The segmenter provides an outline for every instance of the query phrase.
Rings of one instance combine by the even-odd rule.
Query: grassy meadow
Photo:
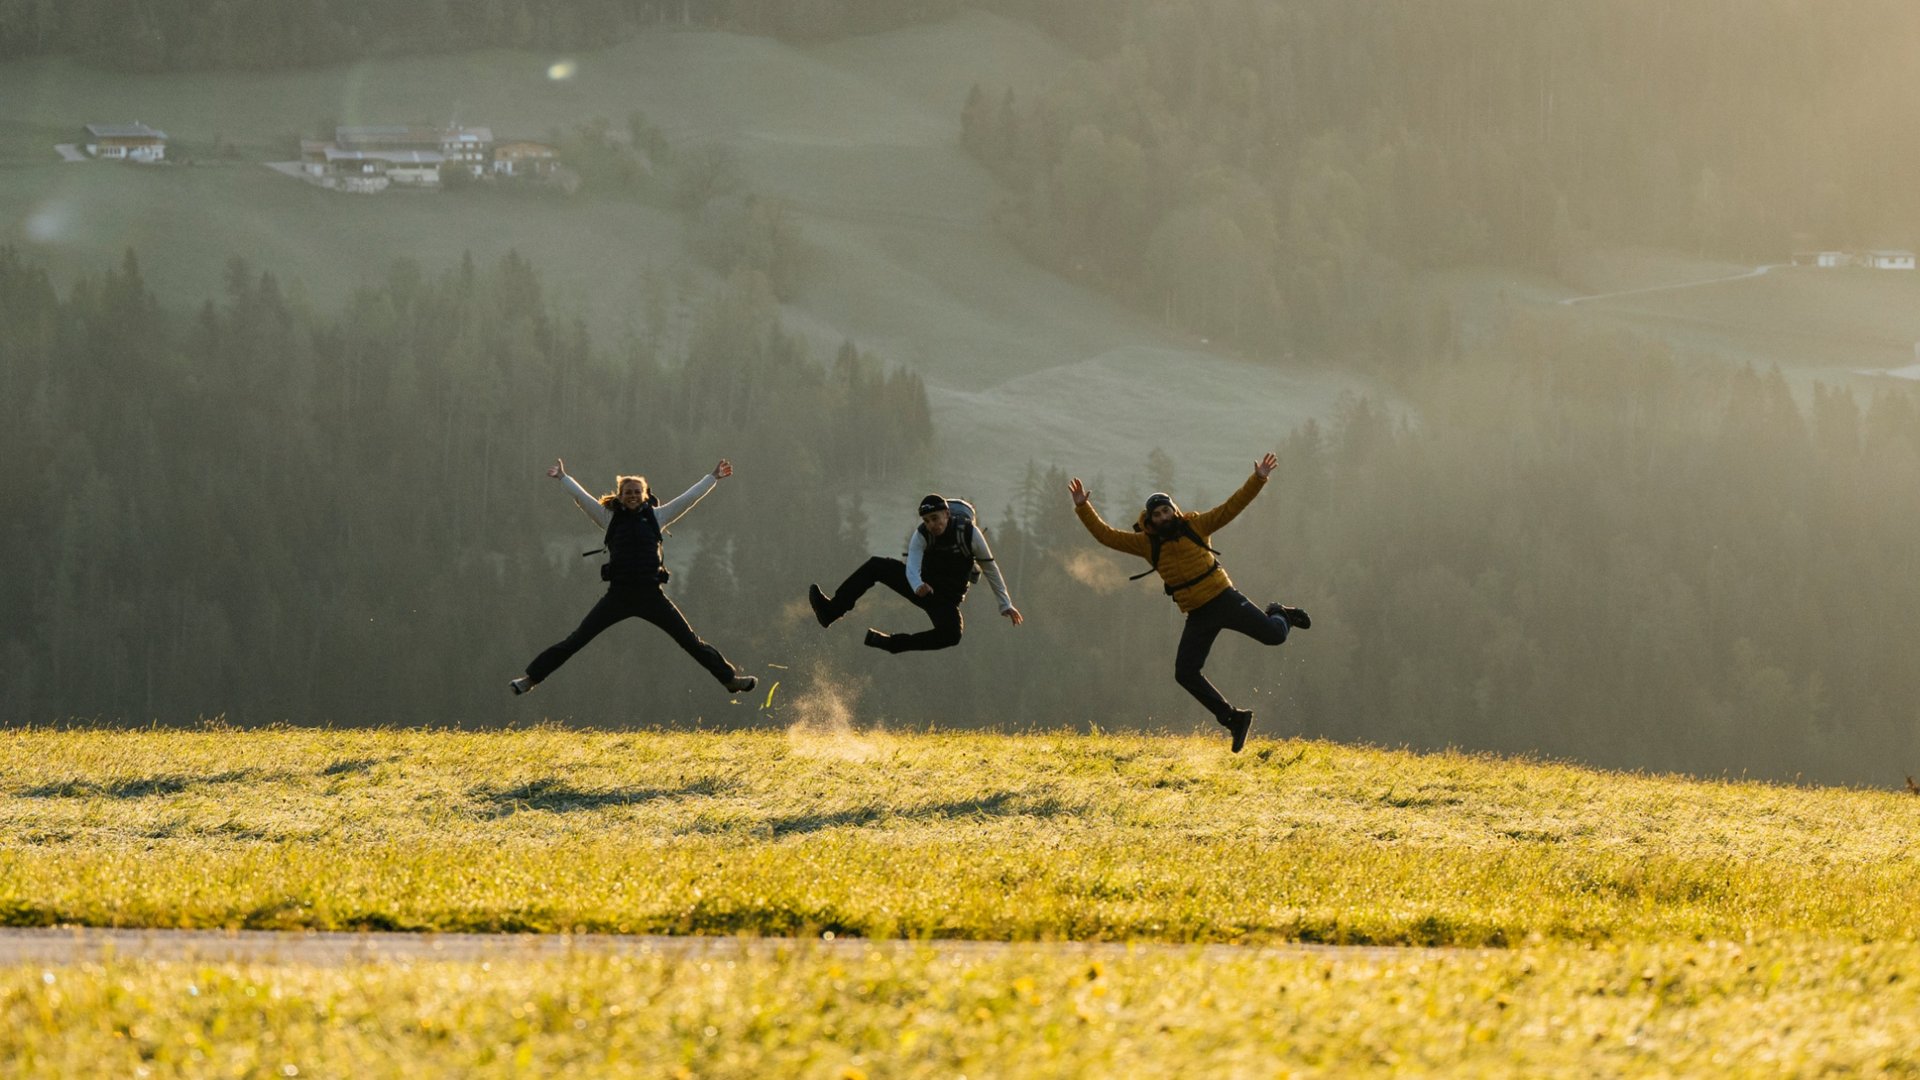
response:
[[[589,733],[544,727],[499,733],[283,730],[206,732],[7,730],[0,744],[0,920],[13,925],[620,932],[1035,940],[1506,946],[1543,941],[1618,943],[1820,935],[1867,942],[1911,938],[1920,873],[1909,843],[1920,805],[1910,794],[1712,783],[1457,755],[1422,756],[1312,742],[1256,740],[1237,758],[1219,737],[915,734],[798,728],[748,733]]]
[[[0,1055],[18,1074],[296,1075],[478,1075],[610,1070],[645,1076],[1339,1075],[1460,1069],[1486,1075],[1920,1072],[1913,795],[1596,772],[1567,765],[1257,739],[1237,758],[1219,737],[907,733],[802,726],[751,733],[586,733],[552,726],[511,732],[6,730],[0,739],[0,918],[17,925],[545,931],[567,929],[761,937],[699,950],[449,962],[251,964],[129,958],[0,967]],[[1325,942],[1442,948],[1316,950],[1220,947]],[[1015,942],[1001,947],[847,941],[854,936]]]
[[[1596,299],[1578,306],[1576,317],[1602,325],[1617,326],[1691,354],[1765,367],[1777,365],[1790,374],[1817,376],[1830,383],[1871,389],[1873,381],[1855,379],[1856,372],[1903,368],[1916,362],[1915,344],[1920,341],[1920,275],[1910,271],[1782,266],[1757,277]],[[1646,289],[1673,282],[1698,281],[1739,274],[1754,268],[1724,264],[1695,264],[1688,260],[1643,254],[1637,260],[1622,255],[1614,261],[1618,267],[1639,267],[1637,274],[1622,269],[1604,277],[1609,288]]]
[[[15,1076],[470,1076],[811,1077],[1328,1076],[1458,1074],[1497,1076],[1915,1075],[1920,1072],[1920,951],[1911,946],[1667,944],[1348,956],[1296,952],[1143,950],[1093,955],[1069,949],[815,948],[576,958],[525,963],[310,966],[119,962],[0,970],[0,1058]]]

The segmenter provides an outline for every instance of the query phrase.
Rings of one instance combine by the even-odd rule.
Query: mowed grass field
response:
[[[792,729],[735,733],[592,733],[546,727],[497,733],[283,730],[239,732],[9,730],[0,736],[0,922],[23,925],[619,932],[1047,940],[1500,946],[1534,941],[1637,942],[1801,934],[1900,940],[1920,921],[1920,869],[1911,846],[1920,800],[1903,792],[1805,789],[1616,774],[1460,755],[1428,756],[1260,738],[1234,757],[1222,737],[928,734]]]
[[[800,727],[749,733],[591,733],[544,727],[513,732],[10,730],[0,734],[0,916],[13,925],[616,931],[787,938],[780,943],[539,960],[273,965],[122,960],[0,969],[0,1056],[25,1076],[148,1068],[151,1075],[393,1074],[528,1075],[579,1069],[661,1076],[1327,1075],[1460,1069],[1493,1075],[1920,1072],[1919,869],[1910,848],[1920,800],[1903,792],[1809,789],[1597,772],[1568,765],[1258,739],[1236,758],[1219,737],[905,733]],[[1301,941],[1406,947],[1299,951]],[[991,949],[939,943],[952,937],[1015,943]]]

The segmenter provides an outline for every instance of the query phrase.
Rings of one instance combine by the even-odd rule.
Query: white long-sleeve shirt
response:
[[[1002,614],[1012,610],[1014,606],[1007,586],[982,530],[976,526],[969,531],[972,539],[968,552],[977,564],[994,592]],[[917,591],[923,583],[922,569],[927,543],[925,536],[917,527],[910,536],[906,561],[906,576],[910,587]]]
[[[718,484],[718,479],[709,473],[678,497],[655,507],[655,515],[663,531],[689,510]],[[590,494],[569,474],[562,477],[569,492],[581,509],[604,531],[612,519],[612,510],[600,503],[598,498]]]

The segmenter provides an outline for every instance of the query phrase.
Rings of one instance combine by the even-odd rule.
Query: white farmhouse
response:
[[[89,155],[99,158],[151,163],[163,161],[167,142],[167,135],[138,121],[128,124],[88,124],[85,128],[82,144]]]
[[[475,178],[484,176],[494,155],[494,137],[489,127],[466,128],[453,126],[442,133],[440,148],[447,167],[464,169]]]
[[[1908,250],[1884,249],[1870,251],[1865,254],[1865,262],[1867,266],[1877,269],[1902,270],[1915,270],[1915,252]]]

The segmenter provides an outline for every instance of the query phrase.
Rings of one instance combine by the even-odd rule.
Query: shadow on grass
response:
[[[857,827],[884,820],[953,819],[957,818],[1029,816],[1047,818],[1071,812],[1071,808],[1050,797],[1023,797],[1019,792],[1001,791],[977,798],[920,806],[897,807],[866,805],[833,812],[791,815],[769,819],[767,823],[774,837],[815,832],[838,827]]]
[[[83,798],[87,797],[138,798],[178,794],[193,786],[243,782],[270,779],[269,775],[253,769],[242,769],[201,776],[170,774],[139,778],[128,778],[105,781],[83,780],[57,781],[22,790],[20,796],[30,798]]]
[[[321,770],[321,776],[337,776],[367,772],[380,765],[396,760],[393,756],[383,758],[366,758],[344,759],[334,761]]]
[[[634,787],[605,790],[585,790],[577,788],[558,778],[546,777],[508,788],[477,788],[469,790],[469,795],[487,806],[485,814],[498,819],[518,812],[538,810],[556,813],[599,810],[607,807],[639,804],[665,799],[712,796],[723,790],[721,782],[710,777],[688,782],[678,787]]]

